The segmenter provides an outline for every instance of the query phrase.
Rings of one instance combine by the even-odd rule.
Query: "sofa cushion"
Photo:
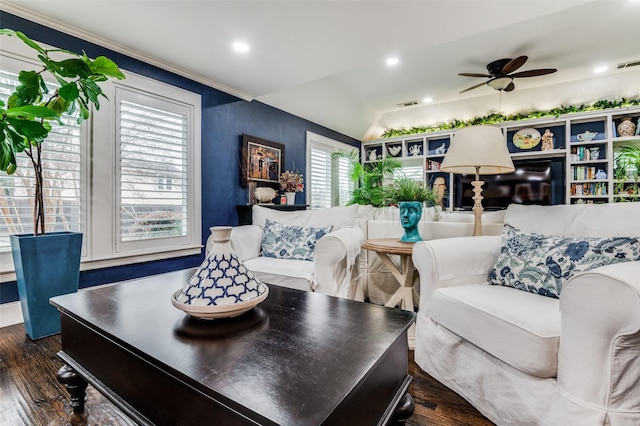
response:
[[[545,297],[540,297],[534,294],[515,290],[511,288],[484,284],[474,284],[441,288],[435,291],[429,307],[429,314],[433,320],[444,327],[518,370],[542,378],[555,377],[557,373],[557,355],[559,346],[560,326],[559,300]]]
[[[315,287],[313,279],[313,262],[301,260],[287,259],[279,259],[267,257],[258,257],[243,262],[246,268],[250,270],[259,281],[266,284],[275,285],[307,291],[313,291]]]
[[[588,271],[601,266],[627,261],[640,260],[640,239],[628,237],[594,238],[580,237],[563,237],[523,232],[505,223],[502,235],[502,249],[495,265],[489,272],[489,280],[491,284],[507,286],[545,296],[558,298],[565,283],[577,273]]]
[[[320,227],[333,226],[334,231],[346,226],[357,226],[358,205],[355,205],[343,207],[343,206],[319,209],[291,211],[280,211],[262,206],[254,205],[252,208],[252,223],[264,228],[266,224],[267,219],[281,223],[305,227]]]
[[[262,240],[262,256],[282,259],[313,260],[314,251],[318,240],[331,231],[332,226],[320,227],[304,227],[292,225],[286,225],[267,219],[264,230]]]
[[[640,236],[640,220],[629,220],[640,215],[640,202],[628,202],[626,203],[585,204],[559,205],[547,206],[510,204],[505,213],[504,222],[509,224],[525,232],[533,232],[547,235],[566,236],[597,237]]]

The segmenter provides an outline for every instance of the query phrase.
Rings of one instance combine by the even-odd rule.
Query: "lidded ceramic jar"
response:
[[[636,125],[631,121],[631,117],[624,117],[618,125],[617,128],[618,133],[618,137],[631,136],[635,134],[636,129]]]
[[[210,227],[214,243],[207,257],[182,289],[174,293],[172,297],[172,302],[174,306],[197,318],[208,319],[237,316],[249,310],[265,299],[268,294],[268,287],[257,280],[251,271],[245,267],[231,247],[230,238],[232,227],[228,226]]]

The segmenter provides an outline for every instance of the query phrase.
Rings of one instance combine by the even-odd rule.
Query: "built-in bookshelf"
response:
[[[615,156],[623,146],[640,144],[640,107],[629,107],[528,120],[501,123],[497,126],[502,129],[505,141],[514,161],[525,159],[557,158],[564,162],[564,176],[552,176],[553,181],[564,185],[564,203],[590,203],[613,202],[636,197],[632,189],[638,187],[635,176],[626,176],[622,179],[615,179]],[[454,176],[439,170],[448,149],[455,130],[437,132],[375,140],[364,143],[362,162],[367,163],[391,156],[415,164],[417,158],[422,160],[425,184],[431,185],[437,176],[444,178],[447,186],[448,206],[452,206],[455,195]],[[531,148],[520,148],[514,141],[514,136],[524,129],[533,129],[541,135],[552,135],[552,149],[543,149],[543,142]],[[633,135],[622,135],[617,131],[624,119],[628,120],[626,126],[628,131],[630,121],[637,126]]]

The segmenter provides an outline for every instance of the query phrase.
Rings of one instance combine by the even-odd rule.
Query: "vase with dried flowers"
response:
[[[304,182],[303,175],[297,171],[294,172],[290,171],[286,171],[281,174],[279,179],[281,190],[285,192],[287,200],[287,205],[293,205],[295,202],[295,193],[303,191],[304,187]]]

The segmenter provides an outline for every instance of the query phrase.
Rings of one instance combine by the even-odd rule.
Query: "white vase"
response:
[[[296,192],[286,192],[287,205],[293,205],[295,204],[295,200]]]
[[[212,235],[213,244],[207,257],[189,280],[186,286],[173,295],[173,305],[193,316],[208,319],[227,316],[235,316],[247,311],[265,298],[268,293],[268,288],[257,280],[251,271],[245,267],[231,247],[230,238],[232,227],[226,226],[210,227]]]

